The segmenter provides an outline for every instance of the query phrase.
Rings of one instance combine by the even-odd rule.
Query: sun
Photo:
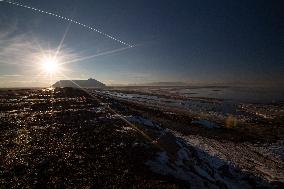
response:
[[[58,71],[59,69],[59,64],[57,59],[55,58],[46,58],[42,61],[41,65],[42,63],[42,69],[48,73],[54,73]]]

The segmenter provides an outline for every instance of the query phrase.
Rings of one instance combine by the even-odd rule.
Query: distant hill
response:
[[[132,86],[188,86],[188,84],[183,82],[151,82],[151,83],[135,84]]]
[[[62,80],[58,81],[54,84],[51,86],[56,87],[70,87],[77,88],[81,87],[86,88],[99,88],[106,87],[106,85],[94,79],[91,78],[87,80]]]

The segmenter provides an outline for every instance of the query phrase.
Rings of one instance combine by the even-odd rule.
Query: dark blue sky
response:
[[[71,18],[98,29],[123,41],[135,45],[135,47],[112,54],[97,57],[65,65],[67,75],[72,78],[84,78],[93,77],[107,83],[143,83],[157,81],[176,81],[206,83],[281,83],[284,79],[284,28],[283,1],[243,0],[188,0],[184,1],[160,0],[131,0],[127,1],[107,0],[100,1],[94,0],[51,0],[45,1],[31,0],[19,1],[20,3]],[[35,46],[39,44],[43,49],[56,49],[69,23],[56,17],[40,13],[27,9],[0,2],[0,51],[0,75],[2,82],[0,86],[11,82],[11,85],[23,85],[16,81],[31,80],[30,66],[26,66],[27,62],[22,55],[18,57],[17,53],[21,50],[26,51],[25,45]],[[64,49],[78,56],[83,57],[123,47],[125,46],[102,35],[75,24],[71,24],[64,42]],[[29,47],[29,52],[33,51],[33,47]],[[31,82],[29,85],[40,85]],[[19,46],[11,43],[23,44]]]

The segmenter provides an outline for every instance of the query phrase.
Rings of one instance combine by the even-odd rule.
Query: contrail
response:
[[[92,55],[88,56],[75,59],[72,59],[72,60],[61,63],[62,64],[68,64],[76,62],[80,62],[81,61],[90,59],[101,56],[113,54],[118,52],[123,51],[132,47],[125,47],[123,48],[116,49],[108,51],[107,51]]]
[[[97,29],[88,25],[86,25],[80,22],[63,16],[46,11],[36,8],[29,6],[16,2],[1,0],[0,1],[1,2],[9,3],[9,4],[21,7],[35,11],[39,12],[40,13],[45,14],[59,18],[63,20],[65,20],[81,26],[82,27],[83,27],[96,32],[104,36],[117,42],[132,48],[134,46],[116,38]]]

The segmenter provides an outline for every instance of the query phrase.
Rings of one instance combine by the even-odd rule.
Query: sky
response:
[[[170,0],[83,0],[17,0],[18,3],[56,14],[79,22],[100,31],[101,33],[62,18],[11,4],[1,0],[0,5],[0,87],[33,87],[46,86],[60,79],[83,79],[94,78],[107,84],[134,84],[154,82],[183,82],[195,84],[270,85],[278,86],[284,83],[284,27],[283,0],[272,0],[178,0],[174,1]],[[42,71],[39,63],[44,55],[53,55],[59,48],[58,61],[62,63],[60,72],[54,73],[52,78]]]

